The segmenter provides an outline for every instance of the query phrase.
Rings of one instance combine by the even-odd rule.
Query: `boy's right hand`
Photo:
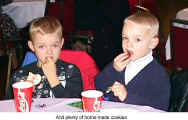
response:
[[[53,58],[47,57],[45,62],[43,63],[42,64],[42,69],[45,75],[46,76],[49,83],[51,87],[52,88],[58,85],[59,83],[60,85],[60,82],[57,76],[56,65],[54,61],[51,59]]]
[[[120,72],[124,70],[126,66],[130,63],[131,59],[130,58],[130,53],[129,52],[125,52],[120,54],[114,59],[114,61],[113,66],[116,70]]]

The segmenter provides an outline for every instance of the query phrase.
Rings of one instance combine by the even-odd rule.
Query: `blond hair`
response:
[[[131,15],[124,20],[124,24],[128,23],[129,22],[137,24],[143,26],[145,28],[146,28],[147,31],[152,32],[150,33],[154,36],[158,36],[159,28],[159,22],[157,18],[152,14],[149,12],[138,12],[136,13]]]
[[[32,21],[32,22],[30,26],[29,31],[31,39],[31,40],[35,39],[36,35],[38,34],[42,35],[49,34],[57,34],[61,39],[63,34],[63,32],[62,34],[63,30],[62,26],[60,22],[60,21],[53,17],[46,16],[48,17],[44,17],[38,18]]]

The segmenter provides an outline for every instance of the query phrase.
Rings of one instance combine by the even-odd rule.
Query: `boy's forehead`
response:
[[[147,26],[134,23],[130,22],[132,23],[128,22],[124,24],[122,32],[122,36],[125,35],[129,34],[134,35],[143,35],[144,33],[148,33],[148,29]]]
[[[61,42],[61,38],[57,35],[52,35],[50,34],[42,35],[39,34],[35,36],[32,41],[36,43],[44,43],[42,42],[47,43],[60,42]]]

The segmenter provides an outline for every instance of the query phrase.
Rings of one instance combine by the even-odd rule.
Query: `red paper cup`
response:
[[[88,91],[84,91],[81,93],[82,97],[83,108],[84,112],[98,112],[100,111],[103,98],[102,95],[103,97],[103,93],[101,91],[95,90],[86,90]]]
[[[16,107],[17,112],[30,112],[31,108],[32,100],[33,84],[29,82],[23,81],[25,82],[19,82],[15,83],[11,86],[13,86],[14,95],[14,99]]]

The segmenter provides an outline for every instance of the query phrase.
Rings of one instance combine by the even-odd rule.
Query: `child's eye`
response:
[[[122,40],[127,40],[129,38],[125,37],[122,37]]]
[[[40,45],[40,46],[37,47],[39,48],[44,48],[44,45]]]
[[[138,42],[142,40],[139,38],[136,39],[137,43]]]

